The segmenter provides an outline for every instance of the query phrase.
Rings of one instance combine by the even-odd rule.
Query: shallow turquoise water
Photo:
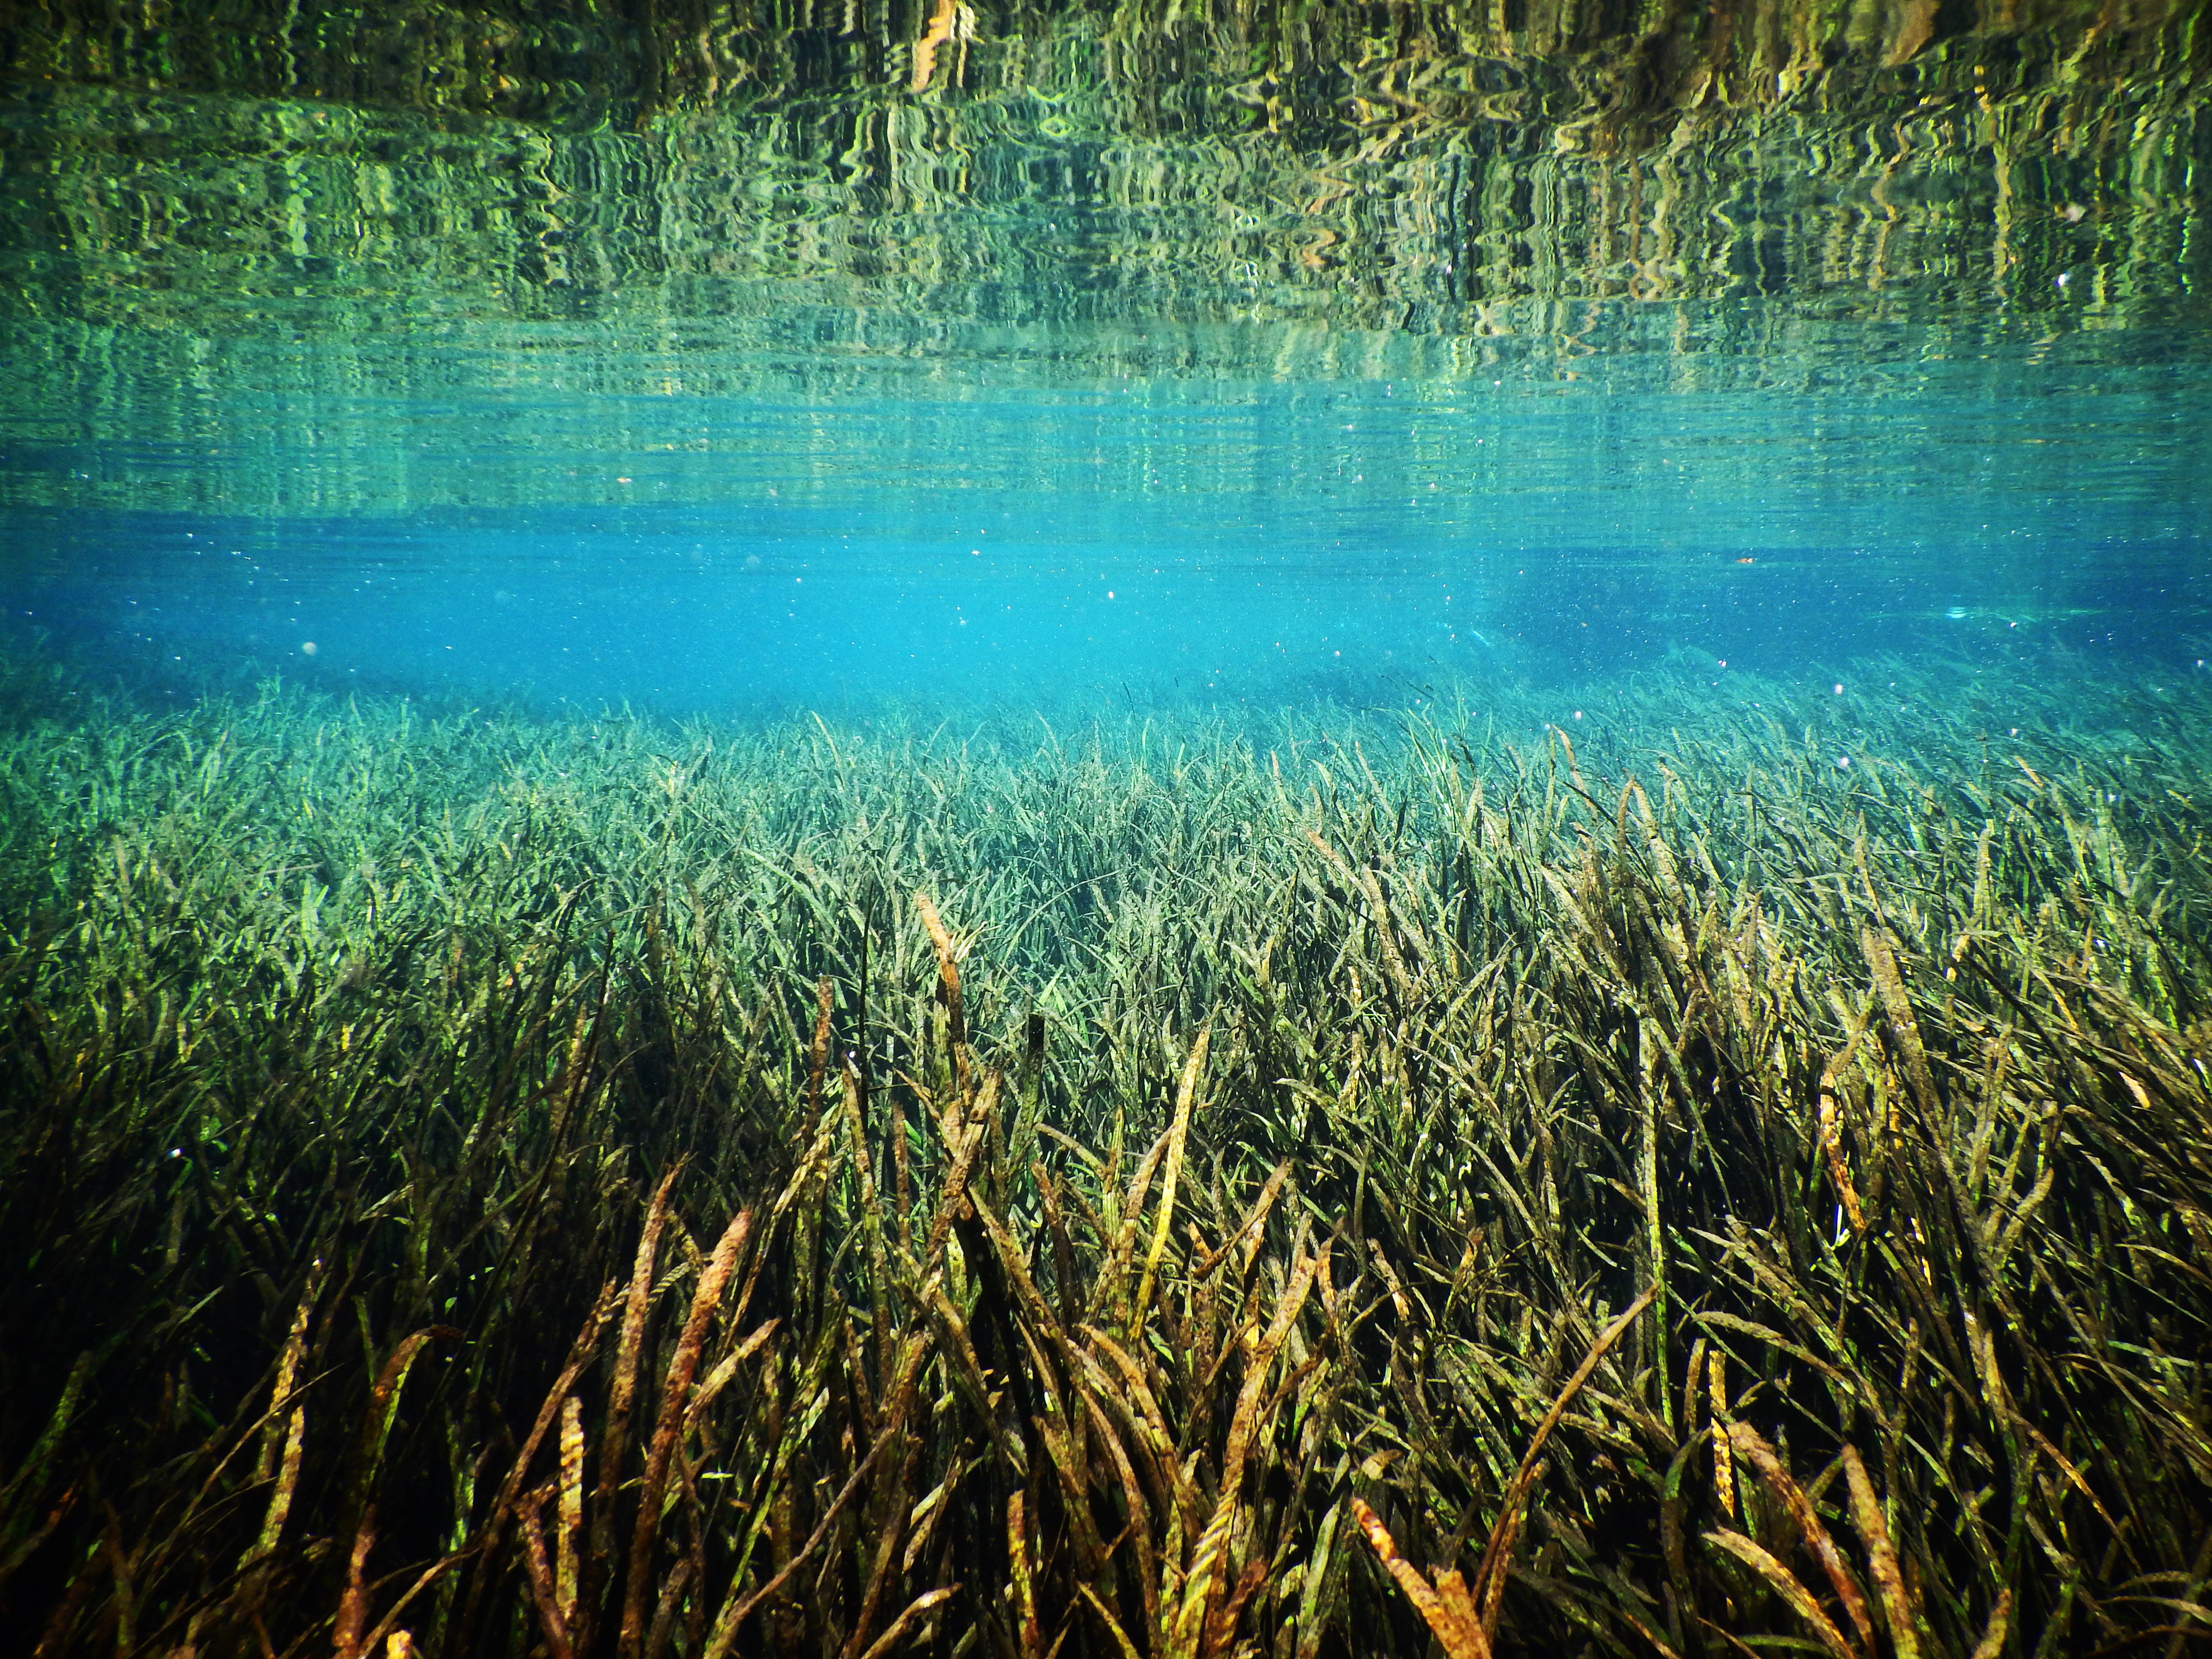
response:
[[[942,696],[966,702],[1145,692],[1269,701],[1364,681],[1586,678],[1686,652],[1778,675],[1821,674],[1875,650],[1989,653],[2048,672],[2053,659],[2193,668],[2208,630],[2211,508],[2194,411],[2210,407],[2203,375],[2166,368],[2107,373],[2095,390],[2052,388],[2012,364],[1973,386],[1898,394],[1674,393],[1543,381],[1137,387],[1110,394],[1014,390],[964,403],[875,399],[814,410],[719,399],[656,412],[674,447],[546,454],[594,504],[273,514],[19,511],[10,526],[9,609],[92,651],[217,668],[251,662],[311,677],[689,709]],[[465,488],[470,456],[440,457]]]
[[[0,97],[4,336],[13,377],[0,409],[0,598],[14,630],[137,673],[289,674],[321,683],[716,712],[897,699],[960,704],[1405,696],[1503,679],[1578,684],[1674,656],[1813,682],[1878,652],[1968,657],[2023,678],[2197,672],[2212,629],[2212,386],[2191,35],[2137,37],[2169,78],[2122,72],[2074,98],[2133,138],[2005,137],[1996,33],[1966,31],[1917,61],[1831,90],[1708,123],[1571,161],[1572,101],[1508,129],[1443,118],[1389,145],[1311,90],[1306,128],[1254,116],[1218,58],[1164,58],[1094,86],[1081,21],[1024,26],[1062,53],[1019,71],[986,54],[918,94],[911,42],[722,104],[702,94],[628,122],[461,113],[361,59],[362,96],[272,94],[258,57],[87,84],[18,77]],[[2033,56],[2004,59],[2018,109],[2054,107]],[[14,41],[15,65],[89,63],[33,33]]]

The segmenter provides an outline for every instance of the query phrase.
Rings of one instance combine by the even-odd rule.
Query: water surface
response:
[[[1279,702],[1328,690],[1595,677],[1682,654],[1816,678],[1875,650],[1976,654],[2024,674],[2194,667],[2205,629],[2208,375],[2203,38],[2183,6],[2130,13],[1911,6],[1579,16],[1543,9],[1134,11],[734,14],[690,37],[598,18],[455,7],[387,36],[335,12],[151,33],[59,16],[2,38],[0,309],[10,378],[0,398],[0,592],[14,623],[116,662],[696,710],[931,696],[977,703],[1159,695]]]

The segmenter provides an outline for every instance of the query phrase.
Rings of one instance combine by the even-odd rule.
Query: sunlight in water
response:
[[[143,1659],[1262,1659],[1819,1652],[1840,1659],[2179,1653],[2212,1633],[2212,467],[2211,40],[2200,0],[1651,0],[1651,3],[591,0],[51,0],[0,15],[0,1621],[24,1652]]]

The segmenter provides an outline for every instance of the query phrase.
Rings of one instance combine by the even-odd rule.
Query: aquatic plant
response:
[[[1669,671],[1584,691],[1571,738],[1538,696],[1239,722],[1199,709],[1088,730],[567,720],[267,690],[156,714],[33,667],[10,670],[0,760],[0,1622],[39,1652],[1000,1655],[1601,1652],[2025,1655],[2201,1640],[2212,1539],[2206,1412],[2212,1042],[2201,693],[2123,685],[2066,702],[1993,678],[1869,664],[1874,700]]]

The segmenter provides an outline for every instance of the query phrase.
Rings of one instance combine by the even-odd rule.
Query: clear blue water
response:
[[[2200,422],[2212,404],[2200,366],[2033,371],[2018,361],[1927,372],[1911,390],[1659,390],[1535,374],[1447,381],[1131,385],[1102,392],[989,386],[963,398],[699,398],[653,407],[587,396],[563,412],[579,441],[536,456],[566,501],[467,506],[472,472],[513,473],[517,457],[474,434],[512,416],[494,398],[416,413],[390,441],[457,499],[422,511],[156,512],[16,509],[6,521],[5,599],[11,615],[95,656],[344,682],[696,712],[942,696],[964,704],[1108,696],[1287,701],[1322,690],[1494,678],[1577,682],[1684,653],[1784,677],[1823,674],[1878,650],[1988,656],[2037,673],[2110,664],[2192,668],[2212,628],[2212,504]],[[217,431],[271,475],[309,477],[344,469],[306,432]],[[64,458],[82,471],[114,459],[98,448]]]
[[[2033,679],[2193,671],[2212,631],[2212,335],[2196,36],[2152,9],[2082,57],[2069,12],[2025,35],[1947,22],[1907,68],[1902,34],[1838,34],[1817,99],[1756,76],[1717,104],[1689,58],[1654,81],[1594,81],[1536,38],[1468,46],[1468,75],[1551,88],[1517,127],[1450,103],[1387,132],[1334,81],[1278,70],[1263,119],[1232,40],[1158,55],[1081,14],[988,29],[923,91],[896,27],[883,61],[771,28],[725,97],[665,63],[617,96],[622,64],[554,29],[452,78],[410,68],[408,36],[368,49],[336,24],[287,35],[287,58],[176,34],[21,32],[0,97],[0,605],[21,637],[138,671],[718,712],[916,699],[973,704],[1408,696],[1457,681],[1580,684],[1670,658],[1817,679],[1878,652],[1967,658]],[[1829,23],[1778,7],[1775,26],[1808,42]]]

